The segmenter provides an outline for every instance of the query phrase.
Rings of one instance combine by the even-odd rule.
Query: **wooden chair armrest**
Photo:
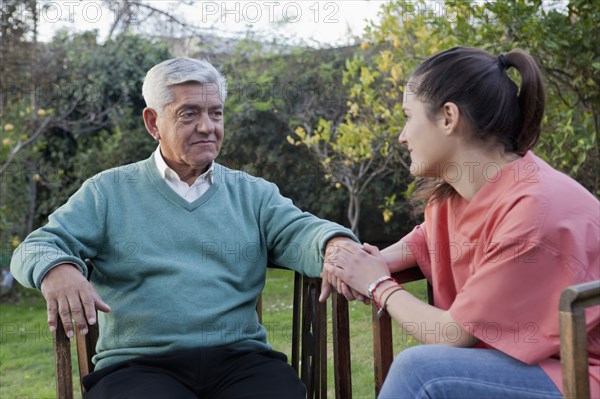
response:
[[[413,268],[406,269],[399,272],[393,273],[392,275],[398,282],[402,283],[406,283],[421,280],[426,278],[419,267],[411,267]]]
[[[572,286],[565,288],[561,295],[559,308],[560,326],[560,353],[563,376],[563,386],[565,399],[578,398],[590,398],[587,343],[587,335],[585,319],[585,308],[600,304],[600,280],[590,282]]]

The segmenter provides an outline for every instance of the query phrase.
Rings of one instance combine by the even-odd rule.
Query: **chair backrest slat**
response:
[[[352,399],[351,363],[351,353],[350,346],[348,302],[343,295],[334,292],[332,301],[333,315],[334,363],[334,378],[336,389],[336,399]]]
[[[379,316],[377,314],[378,310],[374,304],[372,308],[373,334],[373,339],[375,394],[378,395],[391,366],[393,359],[392,321],[389,315],[385,312]],[[394,274],[393,277],[400,283],[405,283],[424,279],[425,277],[417,266]],[[428,302],[433,305],[433,290],[429,283],[427,287],[428,293]]]

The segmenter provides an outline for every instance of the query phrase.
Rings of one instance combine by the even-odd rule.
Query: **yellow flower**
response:
[[[360,47],[361,47],[362,50],[367,50],[369,47],[369,43],[367,42],[363,42]]]
[[[335,185],[335,187],[336,189],[340,189],[342,187],[341,183],[337,182]]]
[[[13,129],[14,131],[14,125],[10,124],[11,123],[6,123],[4,126],[4,130],[8,132],[12,131]]]
[[[383,215],[384,223],[388,223],[391,219],[393,215],[393,212],[387,209],[383,211]]]
[[[41,117],[44,117],[46,114],[46,110],[42,109],[38,109],[37,111],[37,115]]]
[[[11,140],[8,138],[4,138],[2,141],[2,145],[5,147],[9,147],[11,143]]]

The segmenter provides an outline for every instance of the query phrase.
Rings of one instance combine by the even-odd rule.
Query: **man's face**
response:
[[[179,174],[182,179],[192,172],[196,175],[203,173],[207,167],[218,155],[221,147],[224,134],[223,105],[219,95],[219,89],[217,84],[186,83],[170,87],[174,96],[174,101],[164,108],[162,116],[156,118],[156,125],[157,133],[152,135],[160,142],[161,152],[167,164]]]

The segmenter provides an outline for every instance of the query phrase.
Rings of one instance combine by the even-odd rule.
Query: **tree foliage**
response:
[[[337,118],[344,112],[344,93],[340,92],[341,74],[347,54],[343,51],[332,52],[295,49],[282,53],[266,49],[259,43],[248,40],[238,43],[235,52],[224,58],[221,64],[223,73],[228,78],[230,94],[226,106],[226,135],[220,161],[231,166],[268,179],[276,183],[284,195],[289,196],[301,208],[329,219],[343,221],[343,215],[339,212],[345,196],[325,181],[321,167],[306,150],[290,145],[285,139],[291,132],[295,123],[312,123],[320,117]]]
[[[104,169],[137,160],[148,155],[154,145],[152,140],[147,138],[140,118],[143,102],[140,96],[142,79],[147,69],[159,61],[169,57],[166,47],[138,36],[122,36],[117,40],[99,44],[94,33],[74,34],[60,33],[49,44],[37,44],[36,62],[21,70],[11,70],[12,80],[4,80],[2,119],[0,130],[2,134],[0,185],[2,193],[0,204],[1,223],[0,228],[3,255],[11,250],[29,232],[44,222],[46,216],[67,200],[86,178]],[[22,75],[31,77],[28,82]]]
[[[598,141],[600,102],[600,71],[599,39],[600,3],[578,0],[565,3],[520,0],[512,2],[433,2],[393,1],[381,5],[380,19],[366,30],[362,46],[316,50],[256,42],[250,35],[227,54],[214,47],[194,50],[186,55],[206,57],[219,66],[228,79],[230,95],[226,105],[226,136],[219,162],[274,181],[300,208],[350,226],[369,242],[390,242],[408,231],[410,209],[406,201],[413,180],[408,171],[408,153],[396,143],[404,122],[401,109],[404,84],[416,66],[430,55],[457,45],[480,47],[498,55],[519,47],[532,53],[543,69],[548,90],[548,105],[537,153],[560,169],[577,179],[595,194],[600,194]],[[73,193],[86,178],[102,170],[147,157],[157,144],[146,134],[141,116],[144,103],[140,93],[143,77],[149,67],[170,56],[168,45],[156,39],[126,33],[133,27],[126,10],[143,2],[125,1],[109,40],[100,44],[96,33],[58,33],[50,43],[37,43],[36,1],[5,1],[0,19],[1,47],[0,79],[2,86],[1,107],[0,236],[3,266],[15,245]],[[139,16],[149,17],[159,12],[148,7]],[[29,6],[26,20],[18,10]]]
[[[369,27],[360,53],[347,63],[344,79],[350,99],[344,121],[321,120],[310,126],[300,126],[290,141],[303,144],[316,154],[329,172],[334,183],[342,183],[349,193],[349,217],[354,228],[360,215],[356,205],[365,195],[368,184],[389,169],[395,170],[396,192],[387,195],[381,207],[386,220],[399,211],[406,212],[406,197],[414,187],[409,183],[406,153],[401,149],[401,156],[392,160],[390,155],[404,122],[400,109],[404,85],[417,65],[435,53],[456,46],[478,47],[499,55],[515,48],[522,48],[534,56],[544,71],[548,98],[542,136],[536,152],[550,163],[577,179],[592,192],[600,194],[598,175],[600,160],[598,149],[600,78],[599,31],[600,3],[575,0],[562,9],[558,3],[519,0],[512,2],[460,2],[394,1],[383,5],[379,14],[380,20]]]

